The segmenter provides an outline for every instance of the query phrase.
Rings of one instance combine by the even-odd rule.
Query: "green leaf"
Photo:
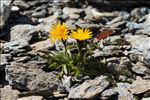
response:
[[[68,74],[67,68],[66,65],[67,64],[63,65],[63,70],[66,75]]]

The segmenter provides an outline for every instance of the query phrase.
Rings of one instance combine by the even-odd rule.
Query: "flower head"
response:
[[[65,23],[60,24],[59,22],[57,25],[52,27],[52,31],[48,32],[50,33],[50,37],[54,43],[56,40],[63,41],[64,41],[68,39],[68,30],[65,24]]]
[[[72,31],[71,37],[74,39],[81,41],[86,40],[90,38],[92,38],[92,33],[89,29],[85,28],[86,29],[80,29],[80,28],[76,31]]]

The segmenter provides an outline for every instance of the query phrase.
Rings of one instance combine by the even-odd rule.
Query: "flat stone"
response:
[[[90,100],[93,99],[101,93],[102,93],[103,90],[108,87],[109,83],[110,82],[106,81],[106,77],[105,76],[101,76],[99,77],[98,77],[93,80],[88,80],[84,82],[80,85],[72,89],[71,90],[69,93],[69,94],[68,98],[71,99],[78,99],[83,100],[81,99],[86,99]]]
[[[5,22],[6,22],[10,15],[10,12],[12,4],[12,0],[2,0],[0,3],[0,29],[1,29],[5,26]]]
[[[57,80],[56,75],[52,73],[46,73],[41,69],[45,66],[41,65],[40,65],[28,63],[22,64],[24,63],[12,63],[12,64],[6,67],[6,79],[9,83],[11,85],[15,88],[24,91],[24,90],[28,90],[27,92],[23,92],[18,96],[22,97],[26,96],[37,95],[45,97],[51,96],[54,94],[52,93],[58,91],[60,92],[64,92],[64,89],[59,80]]]
[[[109,100],[107,99],[112,100],[117,100],[119,94],[118,93],[118,92],[113,89],[109,89],[105,90],[103,93],[102,91],[101,98],[103,100]]]
[[[19,93],[21,93],[17,90],[13,90],[10,86],[5,86],[4,88],[0,88],[0,100],[17,100],[18,96]]]
[[[29,96],[27,97],[23,97],[16,100],[43,100],[43,97],[41,96]]]
[[[131,61],[126,57],[122,57],[118,58],[116,57],[112,57],[114,58],[110,58],[106,60],[108,62],[107,66],[110,72],[114,74],[125,75],[131,76],[133,74],[127,69],[130,68],[132,66],[131,63]]]
[[[7,53],[9,53],[13,55],[16,55],[20,53],[26,52],[31,50],[31,49],[28,42],[27,41],[22,39],[18,39],[18,40],[10,42],[4,43],[4,45],[2,46],[4,46],[2,50],[2,52]]]
[[[135,64],[133,64],[132,71],[138,74],[145,75],[150,75],[150,69],[147,67],[143,65],[143,63],[138,62]]]
[[[140,94],[145,92],[150,91],[150,80],[143,80],[142,78],[138,77],[137,78],[135,81],[133,81],[132,85],[131,83],[131,88],[130,86],[129,91],[131,91],[132,94]]]
[[[29,42],[32,38],[33,40],[34,35],[36,37],[38,37],[38,30],[36,26],[28,25],[30,24],[27,24],[23,25],[17,25],[11,28],[11,32],[10,33],[11,37],[11,41],[20,40],[18,39],[23,39]]]

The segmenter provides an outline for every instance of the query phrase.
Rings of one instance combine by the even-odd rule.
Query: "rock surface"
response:
[[[0,100],[17,100],[18,96],[19,93],[21,93],[17,90],[13,90],[10,86],[5,86],[4,88],[0,88]]]
[[[79,99],[81,100],[86,99],[90,100],[95,98],[95,97],[101,93],[102,93],[103,90],[108,87],[109,83],[110,82],[106,81],[106,77],[105,76],[101,76],[99,77],[98,77],[93,80],[88,80],[83,83],[80,85],[72,89],[71,90],[68,97],[70,99]]]
[[[7,66],[6,71],[6,79],[9,83],[11,85],[15,88],[23,91],[25,90],[29,90],[29,92],[21,94],[24,95],[37,95],[46,96],[44,97],[52,95],[54,91],[60,91],[58,90],[62,91],[63,89],[63,88],[60,83],[59,80],[56,80],[56,75],[55,75],[52,73],[44,73],[41,68],[40,66],[33,64],[14,63],[9,66]]]
[[[7,0],[2,0],[0,3],[1,3],[0,6],[0,29],[1,29],[5,26],[5,22],[6,22],[10,15],[10,12],[13,0],[9,0],[5,1]]]

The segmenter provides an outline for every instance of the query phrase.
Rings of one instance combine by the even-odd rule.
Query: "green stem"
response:
[[[78,48],[79,54],[79,58],[80,56],[79,61],[79,66],[82,67],[83,66],[83,62],[84,58],[83,60],[84,53],[82,52],[83,44],[84,44],[83,41],[77,41]]]
[[[65,55],[67,55],[67,46],[66,41],[63,41],[62,39],[63,46],[64,44],[65,51]]]

